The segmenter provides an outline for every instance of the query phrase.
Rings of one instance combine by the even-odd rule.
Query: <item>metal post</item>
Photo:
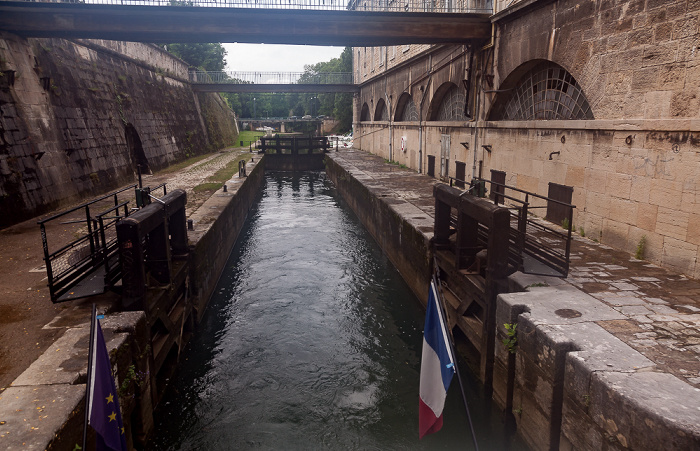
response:
[[[95,243],[92,224],[89,210],[89,206],[86,205],[85,209],[86,211],[86,220],[88,228],[88,233],[90,241],[90,243],[91,257],[94,258],[95,250]]]
[[[40,231],[42,239],[42,243],[44,254],[44,259],[47,272],[47,276],[51,298],[53,301],[54,299],[53,274],[48,245],[47,240],[46,231],[44,223],[40,223]]]

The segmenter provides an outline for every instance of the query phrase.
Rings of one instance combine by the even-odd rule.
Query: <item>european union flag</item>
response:
[[[95,322],[91,339],[91,344],[93,348],[90,366],[90,373],[88,400],[88,411],[89,423],[97,433],[97,450],[109,450],[126,451],[127,449],[122,419],[119,405],[118,396],[112,374],[112,368],[99,320],[92,318]]]

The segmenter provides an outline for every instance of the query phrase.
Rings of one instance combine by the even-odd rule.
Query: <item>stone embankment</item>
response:
[[[67,205],[94,194],[107,192],[132,180],[139,164],[144,173],[160,170],[177,161],[233,144],[238,134],[235,115],[217,93],[195,93],[189,85],[187,64],[154,45],[105,41],[49,39],[26,39],[7,33],[0,34],[0,210],[11,213],[0,216],[1,228]]]
[[[160,397],[155,387],[162,388],[163,381],[157,380],[151,370],[153,366],[152,338],[144,312],[112,312],[119,309],[119,297],[109,293],[98,298],[90,298],[64,309],[43,328],[59,331],[59,338],[7,387],[0,390],[0,448],[9,450],[42,449],[71,450],[82,441],[90,305],[96,301],[99,313],[107,314],[101,322],[114,367],[121,405],[129,446],[143,442],[153,428],[152,412]],[[247,177],[235,176],[226,183],[227,190],[220,189],[207,199],[197,202],[200,208],[188,215],[195,227],[188,235],[190,248],[189,265],[190,290],[193,294],[188,301],[200,319],[208,300],[263,180],[264,166],[256,156],[246,167]],[[224,161],[239,156],[240,152],[227,152],[213,157],[177,174],[170,174],[171,188],[187,188],[214,172]],[[149,182],[159,182],[161,176],[155,176]],[[181,335],[179,346],[185,344]]]
[[[533,449],[700,449],[700,282],[633,258],[627,254],[578,236],[572,244],[571,271],[567,279],[528,275],[516,273],[510,277],[511,293],[498,295],[496,359],[494,374],[494,398]],[[429,270],[429,243],[433,235],[434,202],[432,196],[433,179],[385,163],[382,158],[362,152],[349,151],[330,155],[327,170],[342,195],[356,212],[420,299],[425,303]],[[505,324],[517,324],[517,344],[510,350],[500,343],[508,337]]]
[[[700,436],[700,283],[583,238],[577,238],[572,245],[571,273],[566,280],[517,273],[510,277],[511,293],[497,296],[497,337],[493,398],[533,449],[699,449]],[[425,301],[430,272],[434,214],[433,179],[383,162],[381,158],[362,152],[351,151],[328,154],[326,172],[418,296]],[[48,326],[64,328],[66,332],[0,396],[0,445],[7,449],[72,449],[82,420],[81,405],[85,378],[87,309],[67,309]],[[262,181],[263,164],[248,164],[248,179],[228,182],[229,192],[219,191],[190,216],[196,228],[190,232],[193,304],[200,319],[208,297]],[[152,425],[148,372],[148,339],[143,330],[144,316],[139,311],[107,315],[104,322],[109,349],[115,349],[113,356],[132,438],[143,437]],[[508,335],[504,324],[516,325],[516,343],[508,349],[500,343]]]

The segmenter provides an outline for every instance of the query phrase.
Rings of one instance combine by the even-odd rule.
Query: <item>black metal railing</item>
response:
[[[328,137],[262,137],[258,146],[259,153],[272,154],[287,154],[296,155],[301,154],[324,153],[328,152],[330,148]]]
[[[511,225],[509,235],[509,264],[528,274],[553,275],[567,277],[569,268],[574,205],[494,181],[476,177],[470,182],[450,177],[450,186],[469,185],[464,192],[480,197],[485,197],[487,184],[491,185],[491,199],[495,204],[508,207],[511,211]],[[548,224],[543,220],[532,215],[532,210],[545,208],[553,203],[566,210],[566,219],[561,227]],[[486,239],[486,229],[479,233],[482,241]]]
[[[353,84],[353,75],[351,72],[345,73],[324,73],[290,72],[226,71],[189,71],[189,82],[195,84]]]
[[[138,188],[138,184],[130,185],[39,221],[45,263],[51,300],[55,303],[71,299],[70,290],[97,270],[104,267],[105,286],[113,286],[119,275],[118,251],[116,237],[116,223],[129,216],[135,201],[139,194],[150,199],[156,196],[152,193],[162,189],[163,197],[167,194],[167,187],[164,183],[151,189]],[[60,243],[55,249],[49,241]]]
[[[332,11],[342,11],[349,10],[383,12],[393,12],[468,13],[492,14],[493,10],[492,0],[409,0],[400,2],[380,0],[364,1],[353,0],[349,2],[345,0],[81,0],[80,3],[106,5],[133,6],[152,6],[176,8],[181,7],[240,8],[251,9],[315,10]],[[35,3],[55,3],[55,0],[18,0]]]

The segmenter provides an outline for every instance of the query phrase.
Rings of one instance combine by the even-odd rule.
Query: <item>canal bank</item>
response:
[[[99,296],[63,304],[55,318],[39,328],[55,334],[58,338],[8,386],[0,389],[0,447],[4,449],[73,450],[82,440],[90,310],[93,302],[105,317],[101,322],[107,346],[111,357],[123,415],[128,446],[140,449],[153,430],[153,411],[170,374],[179,360],[179,354],[194,330],[242,226],[248,211],[260,189],[265,168],[257,156],[245,166],[245,176],[236,175],[189,216],[193,229],[189,230],[189,253],[186,261],[173,261],[173,283],[162,285],[150,283],[148,311],[122,311],[120,296],[112,292]],[[170,174],[171,180],[179,179],[179,174]]]
[[[496,338],[493,371],[493,399],[532,449],[699,449],[700,440],[700,283],[634,258],[628,255],[578,236],[572,244],[570,276],[566,279],[515,273],[508,278],[512,293],[499,294],[496,307]],[[432,196],[435,180],[386,163],[382,158],[364,152],[351,151],[328,155],[327,171],[341,193],[422,301],[426,300],[427,281],[430,274],[430,244],[435,207]],[[467,338],[471,335],[455,308],[448,306],[448,311]],[[471,343],[476,353],[482,352],[478,341]],[[505,324],[517,331],[514,337],[506,328]]]
[[[519,275],[511,276],[510,283],[518,292],[498,296],[493,397],[533,449],[646,449],[653,448],[696,449],[699,445],[700,365],[698,343],[700,324],[700,284],[582,238],[573,241],[571,274],[567,280]],[[353,151],[328,154],[326,172],[420,300],[424,303],[431,266],[430,247],[435,212],[434,179],[406,170],[366,153]],[[46,326],[66,329],[61,338],[0,396],[0,443],[7,449],[72,449],[82,423],[81,403],[85,377],[87,310],[77,305]],[[220,190],[192,216],[194,228],[189,234],[195,273],[190,273],[191,308],[199,319],[219,275],[247,211],[244,204],[257,193],[254,181],[262,178],[263,166],[248,164],[248,180],[228,184],[228,194]],[[130,434],[137,438],[152,428],[153,387],[147,375],[151,368],[150,339],[142,313],[107,314],[104,331],[114,360],[119,386],[126,382],[122,407],[133,429]],[[500,341],[509,338],[503,324],[517,324],[517,346],[507,350]],[[119,300],[106,298],[101,302],[102,310],[108,313]],[[182,338],[172,336],[174,353],[183,345]],[[234,207],[240,189],[242,204]]]

